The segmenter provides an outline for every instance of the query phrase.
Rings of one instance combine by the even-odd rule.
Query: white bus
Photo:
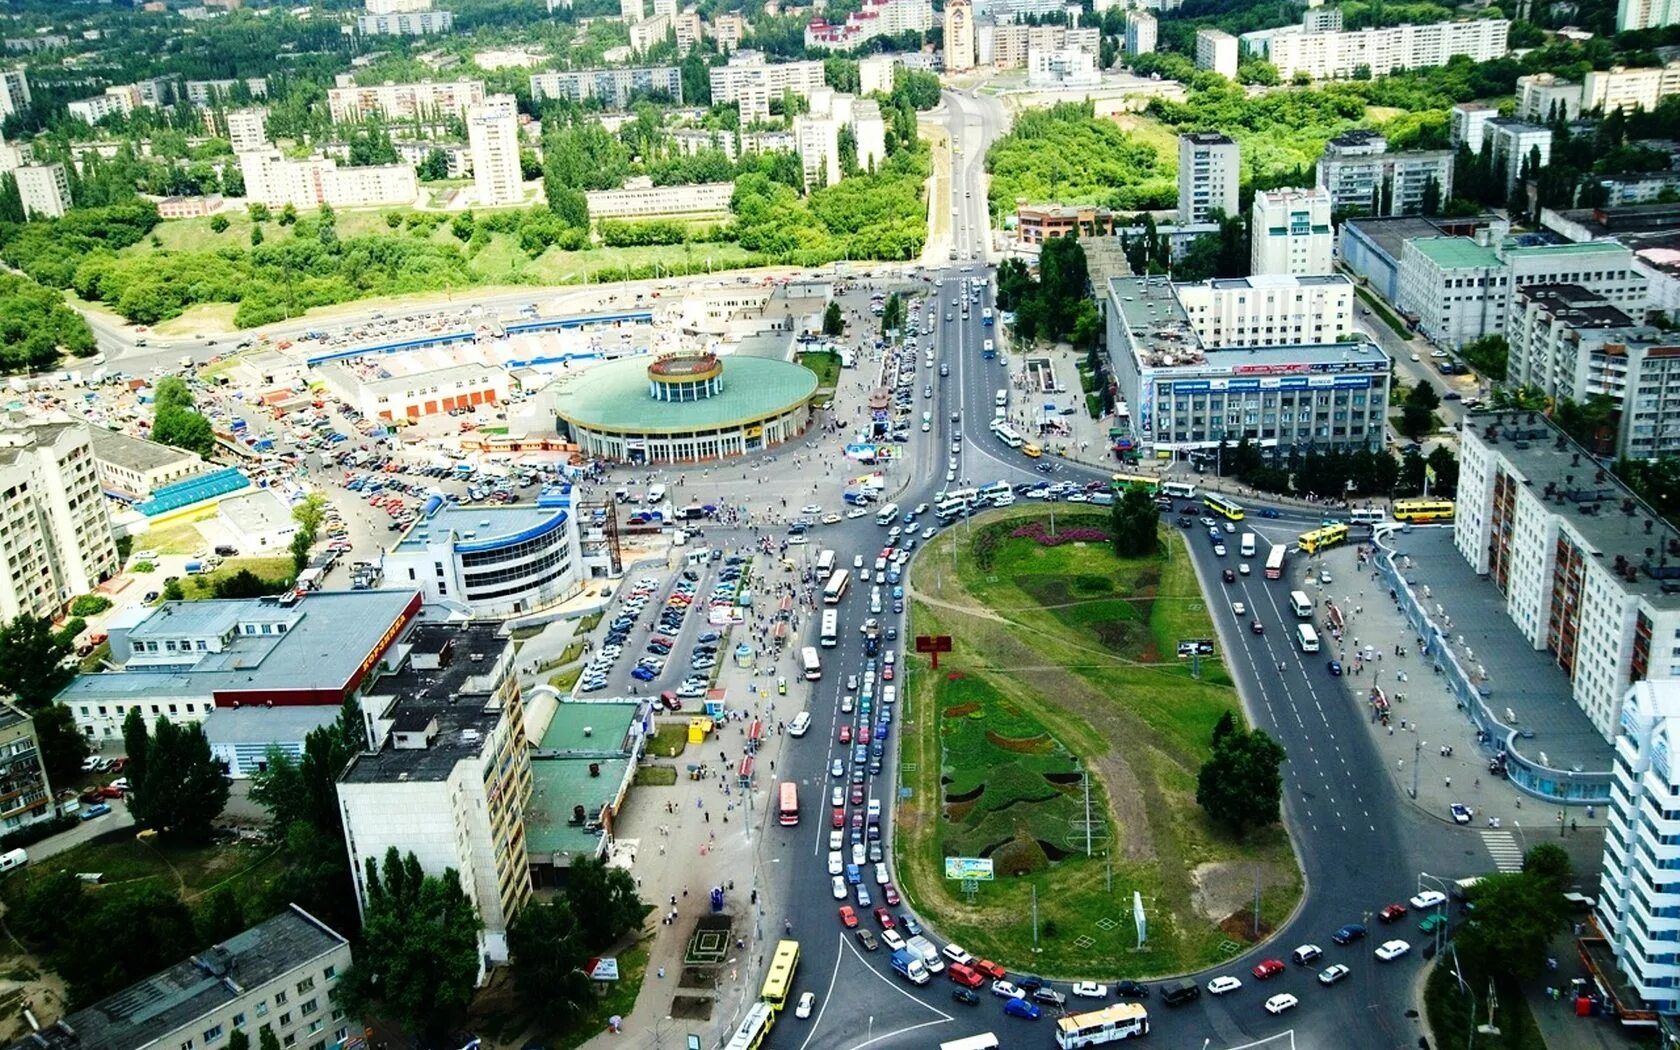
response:
[[[1009,396],[1007,388],[1000,388],[995,392],[994,405],[998,407],[1003,407],[1008,405]]]
[[[1315,630],[1310,624],[1298,624],[1296,631],[1298,646],[1303,653],[1315,653],[1319,651],[1319,640]]]
[[[977,491],[977,495],[980,500],[990,505],[1007,505],[1004,501],[1013,502],[1014,489],[1006,482],[1001,480],[994,483],[980,487]]]
[[[832,608],[824,610],[822,614],[820,640],[821,646],[830,648],[836,646],[838,641],[838,611]]]
[[[983,1034],[942,1042],[939,1046],[939,1050],[996,1050],[1000,1045],[998,1038],[995,1034],[989,1032]]]
[[[808,646],[801,649],[800,655],[805,679],[812,681],[819,680],[821,676],[821,666],[818,651],[815,647]]]
[[[1140,1003],[1128,1002],[1115,1004],[1093,1011],[1063,1017],[1057,1021],[1056,1044],[1063,1050],[1098,1045],[1149,1033],[1148,1011]]]
[[[1017,449],[1023,446],[1024,440],[1008,423],[1001,419],[995,419],[991,425],[991,432],[1008,447]]]
[[[884,527],[894,524],[899,514],[899,505],[895,502],[889,502],[880,508],[876,517],[876,525]]]
[[[1290,593],[1290,605],[1295,617],[1306,619],[1311,618],[1314,608],[1313,603],[1304,592],[1296,590]]]
[[[824,549],[819,552],[816,564],[816,578],[826,580],[831,576],[836,564],[836,552],[830,549]]]
[[[1241,534],[1240,543],[1241,556],[1245,558],[1253,557],[1256,551],[1256,538],[1254,533],[1249,532]]]
[[[1179,498],[1194,499],[1197,493],[1197,487],[1192,483],[1167,481],[1161,483],[1159,490],[1162,494],[1171,497]]]
[[[833,572],[824,587],[823,598],[825,605],[837,605],[843,598],[849,585],[850,573],[849,569],[838,569]]]
[[[1386,520],[1386,512],[1380,508],[1355,508],[1350,511],[1349,519],[1350,523],[1372,525],[1380,523]]]

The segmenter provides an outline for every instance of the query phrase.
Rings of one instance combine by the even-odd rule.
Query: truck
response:
[[[944,962],[939,951],[925,936],[917,935],[907,939],[906,945],[907,949],[919,955],[927,971],[931,973],[941,972],[944,968]]]
[[[866,657],[873,657],[878,654],[880,643],[880,626],[878,620],[870,618],[865,623],[862,629],[864,636]]]
[[[184,571],[190,575],[195,575],[207,572],[209,569],[205,562],[198,561],[189,561],[185,566]]]
[[[930,974],[924,965],[920,954],[906,948],[895,951],[891,957],[891,965],[896,972],[913,984],[924,985],[930,980]]]

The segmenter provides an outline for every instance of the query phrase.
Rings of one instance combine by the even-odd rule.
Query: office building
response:
[[[208,1048],[224,1045],[232,1032],[242,1032],[256,1046],[260,1033],[273,1033],[281,1046],[303,1050],[345,1050],[361,1041],[362,1022],[344,1015],[332,994],[353,961],[349,941],[293,903],[282,912],[18,1040],[6,1050],[141,1050],[145,1048]]]
[[[969,0],[947,0],[944,11],[944,67],[947,72],[962,72],[972,69],[976,64],[976,37],[972,6]]]
[[[1619,33],[1631,30],[1659,28],[1680,23],[1680,0],[1618,0],[1616,27]]]
[[[397,375],[359,369],[342,362],[326,362],[312,370],[328,390],[367,419],[388,423],[401,419],[418,420],[443,413],[508,403],[513,384],[506,370],[496,365],[466,362]]]
[[[33,720],[29,715],[11,704],[0,703],[0,834],[8,834],[25,826],[54,816],[53,793],[42,759],[39,741]]]
[[[1433,191],[1437,208],[1452,197],[1453,155],[1451,150],[1389,152],[1387,140],[1374,130],[1354,129],[1330,138],[1317,165],[1317,186],[1329,193],[1333,215],[1343,216],[1351,214],[1377,216],[1420,215]]]
[[[1127,11],[1126,18],[1125,43],[1125,53],[1130,56],[1135,56],[1152,53],[1156,50],[1158,35],[1158,24],[1155,16],[1146,11]]]
[[[1241,172],[1239,148],[1232,139],[1218,132],[1197,132],[1180,135],[1178,141],[1178,220],[1180,224],[1205,222],[1215,209],[1228,217],[1237,216]]]
[[[1327,273],[1310,276],[1277,275],[1219,279],[1171,286],[1203,349],[1295,345],[1325,345],[1341,341],[1352,331],[1353,283],[1347,276]]]
[[[226,116],[228,136],[235,154],[266,149],[269,145],[266,129],[267,110],[259,108],[248,108],[229,111]]]
[[[62,217],[72,205],[66,167],[61,161],[46,164],[18,166],[13,172],[26,220]]]
[[[1210,28],[1197,29],[1195,37],[1195,59],[1197,68],[1210,70],[1232,79],[1236,77],[1239,60],[1239,50],[1237,38],[1221,30]]]
[[[530,75],[530,89],[534,104],[551,97],[575,101],[600,100],[611,110],[627,110],[635,99],[648,96],[659,96],[680,104],[683,100],[680,70],[674,66],[663,66],[542,72]]]
[[[31,106],[31,96],[26,73],[21,67],[14,69],[0,69],[0,120],[15,114],[21,114]]]
[[[925,33],[934,27],[934,15],[930,0],[862,0],[861,9],[848,14],[842,23],[830,23],[818,15],[807,24],[804,35],[805,45],[808,49],[821,48],[837,50],[852,50],[878,37],[912,32]]]
[[[263,149],[238,155],[248,201],[278,209],[290,204],[299,209],[317,209],[321,204],[350,208],[414,204],[419,192],[414,166],[407,164],[342,167],[332,158],[315,157],[302,160],[288,160],[277,149]]]
[[[1468,144],[1473,152],[1479,152],[1485,139],[1485,128],[1488,121],[1500,115],[1498,109],[1483,103],[1471,102],[1453,105],[1450,115],[1450,143],[1455,151],[1460,144]]]
[[[1630,685],[1646,679],[1679,677],[1680,599],[1671,582],[1676,570],[1668,564],[1680,542],[1674,529],[1540,413],[1474,412],[1463,421],[1453,542],[1472,568],[1496,588],[1511,620],[1534,651],[1545,653],[1567,677],[1574,701],[1604,740],[1614,740]]]
[[[1553,132],[1548,127],[1508,118],[1496,117],[1489,120],[1484,127],[1484,148],[1490,151],[1494,171],[1503,173],[1507,194],[1515,189],[1526,168],[1531,178],[1549,163]]]
[[[369,713],[370,747],[355,757],[338,779],[337,792],[359,902],[367,901],[366,860],[382,861],[389,848],[415,854],[424,873],[439,876],[452,869],[482,922],[480,956],[496,963],[508,959],[507,926],[532,896],[523,814],[533,783],[512,641],[494,620],[463,624],[422,624],[415,629],[399,667],[371,687],[362,704]]]
[[[203,458],[196,453],[96,426],[88,430],[99,487],[106,494],[131,502],[139,502],[149,498],[155,490],[206,472],[209,468]]]
[[[334,123],[357,122],[375,119],[391,122],[440,119],[449,116],[465,117],[470,108],[483,102],[485,98],[484,81],[464,80],[443,82],[387,83],[360,87],[347,75],[340,75],[338,86],[328,89],[329,112]]]
[[[1083,50],[1067,48],[1052,50],[1034,50],[1029,52],[1027,65],[1029,86],[1037,88],[1081,88],[1097,86],[1101,81],[1095,58]]]
[[[482,206],[512,205],[521,203],[525,196],[519,153],[520,138],[516,100],[512,95],[496,95],[469,109],[467,116],[468,139],[473,161],[475,201]]]
[[[1122,400],[1130,410],[1121,425],[1145,456],[1210,455],[1222,442],[1234,444],[1246,438],[1269,457],[1284,457],[1312,450],[1383,448],[1390,359],[1373,343],[1333,343],[1214,349],[1205,347],[1176,287],[1164,277],[1116,277],[1108,280],[1105,316],[1108,353]],[[1188,285],[1192,296],[1212,296],[1216,290]]]
[[[367,14],[356,16],[357,32],[365,36],[421,36],[450,33],[453,26],[453,14],[446,10],[434,10],[417,12],[375,15]]]
[[[1286,81],[1300,74],[1316,79],[1346,79],[1366,70],[1373,78],[1401,70],[1444,65],[1455,56],[1464,55],[1479,63],[1506,55],[1510,21],[1502,19],[1475,20],[1330,32],[1308,32],[1303,25],[1245,35],[1252,53],[1271,62]]]
[[[1023,244],[1041,245],[1046,241],[1066,236],[1086,238],[1111,236],[1114,231],[1114,216],[1109,209],[1092,205],[1031,205],[1023,203],[1017,206],[1017,236]]]
[[[1332,199],[1326,188],[1261,190],[1256,192],[1251,215],[1251,273],[1255,275],[1315,275],[1331,273],[1333,265]]]
[[[709,71],[714,105],[737,103],[742,126],[769,118],[769,101],[790,93],[803,98],[824,85],[823,62],[815,60],[771,63],[760,52],[738,51],[731,55],[725,65],[713,67]]]
[[[99,584],[116,575],[119,567],[115,541],[100,488],[87,426],[81,423],[41,423],[0,432],[0,570],[0,619],[9,620],[22,613],[43,617],[58,617],[75,597],[94,591]]]

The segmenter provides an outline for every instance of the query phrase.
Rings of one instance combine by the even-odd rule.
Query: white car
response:
[[[929,526],[924,528],[921,534],[921,537],[924,541],[932,538],[937,532],[937,528],[934,526]]]
[[[1236,531],[1236,527],[1233,522],[1228,521],[1223,524],[1224,531],[1229,534],[1234,534]]]
[[[829,840],[828,844],[831,851],[837,852],[842,849],[844,842],[844,832],[840,829],[832,829],[829,834]]]
[[[832,894],[835,899],[842,900],[846,900],[849,895],[848,887],[843,876],[834,876],[831,881]]]
[[[832,876],[837,876],[843,873],[844,864],[842,855],[839,850],[830,850],[827,856],[827,863],[828,873]]]
[[[1322,584],[1329,584],[1333,582],[1332,573],[1327,569],[1321,569],[1319,573],[1319,582]]]
[[[1431,889],[1423,891],[1412,897],[1409,902],[1412,908],[1420,910],[1426,910],[1444,903],[1447,899],[1446,895],[1440,891]]]
[[[874,877],[878,885],[884,885],[891,882],[888,869],[885,863],[876,863],[874,866]]]
[[[796,1008],[796,1018],[803,1019],[808,1019],[812,1014],[815,1002],[815,994],[808,991],[801,995]]]
[[[1083,998],[1106,999],[1110,991],[1106,985],[1093,982],[1077,982],[1072,985],[1071,991],[1074,996]]]
[[[907,945],[904,939],[895,929],[883,929],[879,935],[880,940],[892,951],[904,949]]]
[[[831,790],[831,798],[830,805],[834,807],[840,807],[845,805],[845,791],[843,787],[836,785]]]
[[[1239,567],[1239,575],[1249,575],[1251,572],[1251,568],[1249,562],[1242,562]]]
[[[1246,614],[1247,610],[1244,602],[1238,601],[1232,602],[1232,610],[1234,614],[1240,617]]]
[[[801,508],[801,513],[813,516],[822,515],[823,509],[820,505],[814,504],[807,504]]]
[[[1222,975],[1209,981],[1207,987],[1210,994],[1215,995],[1224,995],[1242,988],[1242,982],[1237,977]]]
[[[990,987],[993,995],[1005,999],[1012,999],[1025,998],[1025,992],[1010,981],[1001,979],[993,981]]]
[[[840,514],[831,512],[822,516],[821,522],[826,525],[832,525],[841,522],[842,518]]]
[[[860,508],[854,508],[846,512],[845,517],[849,519],[854,519],[864,517],[867,512]]]
[[[1281,993],[1268,998],[1264,1004],[1266,1011],[1276,1016],[1298,1005],[1298,999],[1293,994]]]
[[[1347,977],[1351,971],[1348,966],[1341,964],[1333,964],[1317,974],[1318,981],[1325,986],[1330,986]]]
[[[866,848],[862,842],[852,843],[851,852],[852,863],[861,868],[866,862]]]
[[[1392,961],[1410,952],[1410,945],[1406,940],[1395,939],[1386,942],[1377,948],[1374,954],[1379,961]]]
[[[855,554],[852,565],[854,569],[862,569],[864,565],[864,559],[862,554]]]
[[[942,954],[953,962],[968,965],[973,961],[973,956],[955,943],[948,943],[942,950]]]

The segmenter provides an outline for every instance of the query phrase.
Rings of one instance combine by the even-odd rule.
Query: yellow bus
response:
[[[1348,526],[1344,524],[1335,524],[1299,535],[1298,546],[1304,553],[1313,554],[1321,550],[1338,545],[1346,541],[1348,537]]]
[[[1056,1044],[1063,1050],[1072,1050],[1148,1034],[1150,1027],[1146,1008],[1137,1003],[1118,1003],[1093,1011],[1060,1018],[1057,1023]]]
[[[1393,503],[1392,512],[1395,519],[1406,522],[1421,523],[1452,520],[1455,516],[1455,505],[1453,501],[1434,498],[1408,498],[1397,500]]]
[[[1133,489],[1141,489],[1151,496],[1156,495],[1160,489],[1159,479],[1150,476],[1120,473],[1115,473],[1111,477],[1112,489],[1116,494]]]
[[[1219,494],[1209,493],[1204,498],[1204,503],[1207,508],[1232,521],[1241,520],[1245,517],[1246,511],[1241,505],[1230,499]]]
[[[775,1011],[765,1001],[751,1004],[744,1019],[731,1038],[725,1045],[724,1050],[756,1050],[763,1045],[776,1020]]]
[[[778,942],[761,991],[761,999],[776,1011],[783,1010],[789,997],[800,956],[800,946],[798,940],[784,939]]]

